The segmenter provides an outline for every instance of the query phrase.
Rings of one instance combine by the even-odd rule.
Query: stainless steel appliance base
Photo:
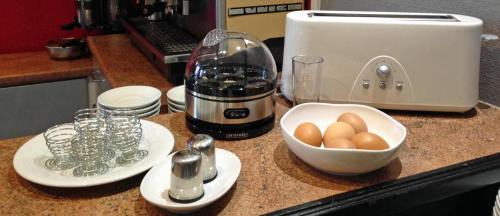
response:
[[[186,125],[190,131],[196,134],[202,133],[210,135],[216,139],[223,140],[235,140],[246,139],[255,137],[260,136],[270,131],[274,128],[275,114],[272,115],[264,119],[257,121],[243,124],[233,125],[228,125],[216,124],[203,121],[195,119],[187,114],[186,115]]]

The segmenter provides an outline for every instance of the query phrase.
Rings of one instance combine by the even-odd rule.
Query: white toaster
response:
[[[453,14],[370,12],[336,11],[299,11],[288,13],[286,20],[285,40],[281,90],[288,99],[293,99],[292,80],[292,56],[307,55],[319,56],[324,59],[321,79],[320,102],[349,103],[358,103],[385,109],[439,111],[464,112],[474,107],[478,101],[482,20],[473,17]]]

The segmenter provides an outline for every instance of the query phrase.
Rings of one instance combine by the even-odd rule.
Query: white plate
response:
[[[157,107],[161,107],[161,102],[159,99],[158,101],[154,103],[154,104],[144,108],[138,109],[130,109],[132,112],[138,115],[150,112],[153,110],[155,110],[159,108]],[[97,104],[98,109],[99,108],[102,108],[108,110],[120,110],[118,109],[110,109],[103,106],[99,104]]]
[[[173,88],[168,91],[167,92],[167,98],[173,102],[178,104],[180,105],[185,104],[185,85],[181,85]]]
[[[171,107],[178,110],[184,110],[185,108],[185,106],[176,104],[169,101],[168,103],[169,107]]]
[[[85,187],[99,185],[117,181],[130,177],[143,172],[151,167],[166,157],[172,150],[174,146],[174,138],[170,131],[161,125],[145,120],[141,120],[143,131],[143,138],[138,148],[148,150],[148,156],[141,161],[124,167],[116,167],[112,168],[106,173],[100,176],[86,177],[76,177],[72,176],[72,169],[61,171],[50,171],[43,166],[45,160],[51,157],[51,154],[46,146],[45,141],[42,134],[36,136],[27,142],[19,148],[14,156],[13,163],[15,171],[22,177],[29,181],[46,186],[74,188],[72,187]]]
[[[169,108],[168,109],[168,113],[177,113]]]
[[[193,212],[212,203],[225,194],[232,186],[236,181],[239,175],[241,168],[241,163],[238,157],[229,151],[217,148],[215,152],[216,156],[217,177],[210,182],[203,185],[204,195],[201,199],[191,203],[178,203],[171,200],[168,195],[168,190],[170,186],[170,174],[172,154],[153,167],[146,175],[142,181],[140,187],[141,195],[149,202],[159,207],[164,208],[172,212],[179,213],[186,213]]]
[[[147,107],[153,104],[160,99],[161,95],[161,91],[153,87],[147,86],[126,86],[124,87],[114,88],[103,93],[98,96],[97,102],[104,107],[111,109],[124,108],[133,109],[137,109]]]
[[[161,101],[159,100],[154,103],[154,104],[144,108],[138,109],[133,109],[131,110],[137,114],[140,114],[148,112],[152,110],[156,109],[161,106]]]
[[[160,107],[157,108],[157,109],[147,112],[149,113],[138,114],[139,119],[140,118],[144,118],[146,117],[153,116],[155,114],[160,112]]]
[[[170,109],[174,112],[184,112],[184,109],[177,109],[173,107],[167,107]]]
[[[179,110],[175,108],[169,106],[168,109],[169,113],[174,113],[185,112],[185,110]]]
[[[182,103],[176,102],[167,98],[168,103],[177,105],[178,106],[185,106],[185,103]]]

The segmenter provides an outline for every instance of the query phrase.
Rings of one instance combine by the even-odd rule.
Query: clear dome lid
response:
[[[271,53],[265,44],[256,38],[244,33],[233,32],[229,32],[219,29],[214,29],[206,35],[202,42],[196,47],[190,57],[186,67],[186,88],[191,91],[203,95],[221,97],[244,97],[258,95],[269,92],[274,90],[276,86],[277,71],[275,62]]]

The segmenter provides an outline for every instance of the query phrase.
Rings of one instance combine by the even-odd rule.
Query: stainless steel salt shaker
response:
[[[205,183],[211,181],[216,177],[217,173],[215,157],[215,143],[214,138],[206,134],[197,134],[193,136],[188,140],[188,148],[194,148],[200,151],[202,155],[202,164],[203,180]]]
[[[200,151],[193,149],[185,149],[175,153],[172,158],[171,171],[171,177],[170,188],[168,192],[169,196],[175,201],[180,202],[190,202],[195,201],[200,198],[204,195],[203,184],[203,178],[201,170],[202,158]]]

